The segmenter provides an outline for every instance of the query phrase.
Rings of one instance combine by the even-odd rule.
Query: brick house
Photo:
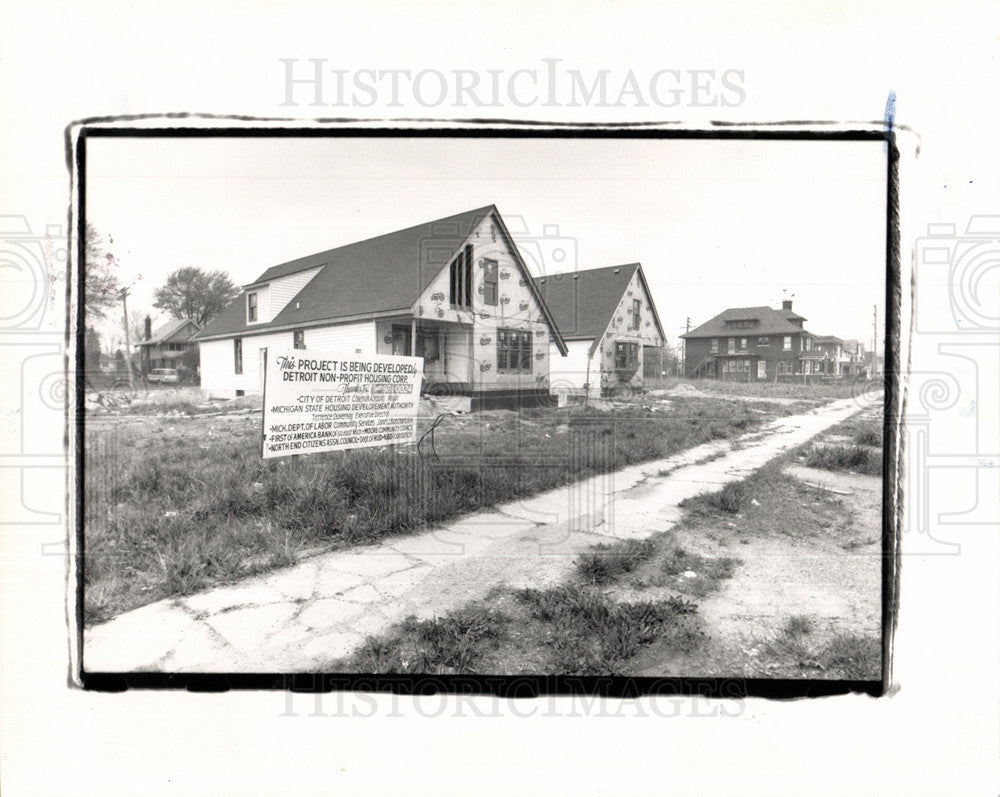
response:
[[[803,324],[806,319],[792,310],[792,301],[785,300],[780,310],[764,306],[727,309],[707,322],[681,336],[685,346],[685,376],[716,378],[735,381],[772,380],[799,375],[819,374],[824,353],[815,346],[816,336],[804,329]]]
[[[658,361],[666,338],[640,263],[579,271],[536,278],[535,283],[551,312],[568,349],[566,357],[558,357],[553,344],[550,348],[550,367],[553,392],[582,393],[593,396],[613,392],[624,387],[640,387],[643,383],[645,359],[652,358]]]
[[[413,355],[424,358],[424,391],[468,398],[465,407],[475,409],[549,397],[550,340],[561,357],[566,347],[497,208],[491,205],[308,256],[266,269],[197,336],[201,354],[202,387],[212,395],[233,396],[262,392],[261,354],[265,348],[344,349],[359,354]]]

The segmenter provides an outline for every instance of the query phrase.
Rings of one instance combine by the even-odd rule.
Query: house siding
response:
[[[549,349],[551,390],[556,393],[582,391],[590,379],[592,395],[600,382],[599,363],[591,358],[592,340],[566,341],[568,351],[566,356],[562,357],[555,343],[550,343]]]
[[[803,334],[791,334],[791,349],[783,349],[784,334],[773,334],[764,336],[754,335],[752,329],[734,329],[733,334],[712,338],[686,339],[685,344],[685,375],[689,377],[704,376],[743,381],[752,381],[761,378],[773,380],[782,375],[802,375]],[[723,361],[730,362],[749,361],[749,371],[723,374],[721,365]],[[765,377],[758,377],[758,361],[765,361]],[[731,338],[736,340],[735,353],[729,354],[728,342]],[[747,338],[747,348],[740,348],[741,338]],[[769,341],[767,345],[758,343],[760,337],[766,337]],[[717,341],[717,352],[712,351],[712,340]],[[784,368],[779,368],[778,363],[786,364]]]
[[[449,263],[445,264],[412,308],[419,322],[424,319],[464,325],[471,335],[473,361],[470,368],[474,389],[534,388],[549,388],[550,337],[548,326],[541,308],[528,285],[529,275],[521,271],[515,255],[505,241],[498,221],[492,213],[486,216],[471,233],[466,242],[473,246],[472,293],[472,308],[453,307],[449,301],[450,274]],[[532,332],[532,367],[529,373],[497,372],[497,332],[500,328]],[[485,260],[496,260],[498,265],[497,294],[497,306],[486,304],[484,284]],[[448,327],[448,344],[463,338]],[[457,346],[447,346],[445,351],[458,356]],[[463,352],[460,356],[467,359],[469,354]]]
[[[239,336],[242,341],[243,374],[235,374],[234,349],[234,337],[200,342],[201,372],[202,387],[210,396],[233,397],[238,390],[248,395],[261,393],[263,388],[260,355],[261,349],[293,349],[293,334],[291,330],[279,332]],[[361,349],[363,353],[370,354],[375,352],[374,323],[364,322],[309,328],[305,330],[305,349],[348,349],[353,352]]]
[[[644,289],[637,269],[630,281],[602,338],[597,350],[600,365],[599,376],[602,389],[612,389],[619,386],[641,386],[643,382],[644,358],[644,347],[662,347],[664,343],[654,320],[652,300]],[[615,367],[616,346],[620,343],[637,343],[637,368],[634,373],[626,375],[619,374]],[[634,300],[640,301],[640,324],[638,329],[631,329]]]

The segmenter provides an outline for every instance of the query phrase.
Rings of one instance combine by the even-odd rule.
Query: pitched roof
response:
[[[661,336],[665,336],[639,263],[558,274],[535,278],[535,283],[548,307],[559,330],[565,340],[599,339],[605,333],[622,297],[634,274],[639,271],[640,278],[652,306],[654,319]]]
[[[474,227],[494,206],[487,206],[314,254],[268,268],[213,320],[199,335],[200,339],[350,317],[372,317],[377,314],[408,309],[469,235]],[[244,311],[247,288],[317,267],[322,269],[270,322],[247,325]]]
[[[792,318],[804,322],[805,318],[789,310],[759,306],[753,307],[729,308],[703,324],[680,336],[682,339],[703,338],[738,335],[742,333],[759,334],[801,334],[805,332],[803,328],[792,322]],[[742,329],[726,325],[726,321],[735,321],[737,320],[756,320],[758,324],[746,329]]]
[[[199,328],[196,322],[185,318],[180,319],[173,319],[157,328],[152,334],[150,338],[138,341],[136,345],[155,345],[166,341],[189,324],[195,325],[196,333]]]

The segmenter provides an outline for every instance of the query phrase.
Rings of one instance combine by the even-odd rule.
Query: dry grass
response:
[[[446,420],[436,434],[436,455],[418,456],[413,447],[329,453],[266,461],[260,458],[259,416],[128,418],[87,422],[84,481],[85,620],[99,621],[160,598],[183,594],[292,562],[303,552],[371,543],[602,472],[669,455],[721,436],[736,436],[759,425],[764,418],[728,401],[676,400],[670,413],[640,409],[606,412],[586,407],[518,413],[501,411]]]
[[[371,638],[349,659],[332,663],[333,669],[367,673],[410,673],[433,674],[474,673],[507,674],[614,675],[628,674],[630,660],[644,647],[656,642],[667,643],[684,650],[697,646],[700,636],[695,606],[679,597],[634,603],[618,602],[594,588],[572,584],[548,589],[497,590],[485,601],[472,603],[447,616],[426,621],[406,620],[381,636]]]

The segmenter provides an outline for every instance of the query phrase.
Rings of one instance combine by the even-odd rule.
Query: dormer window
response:
[[[255,291],[247,294],[247,323],[255,323],[258,319],[258,295]]]

